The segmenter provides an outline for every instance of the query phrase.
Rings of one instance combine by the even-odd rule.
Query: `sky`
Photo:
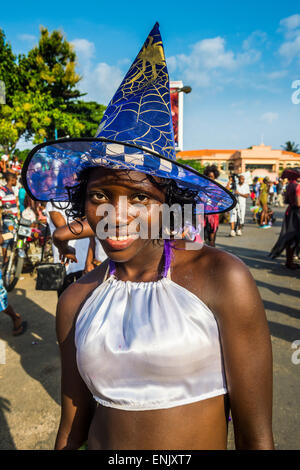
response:
[[[0,5],[0,24],[13,48],[14,54],[25,53],[37,44],[40,26],[62,30],[67,40],[73,43],[78,58],[77,71],[83,77],[78,88],[87,94],[84,99],[97,101],[105,105],[109,102],[156,21],[159,21],[169,73],[171,80],[182,80],[184,85],[191,85],[192,93],[184,95],[183,150],[210,149],[239,149],[262,143],[278,149],[287,141],[300,142],[300,1],[243,0],[185,1],[154,0],[150,2],[116,0],[106,1],[65,1],[37,2],[16,0]]]

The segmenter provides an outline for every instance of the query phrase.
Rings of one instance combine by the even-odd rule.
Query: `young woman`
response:
[[[57,335],[61,350],[62,368],[62,414],[55,449],[77,449],[88,439],[88,449],[226,449],[228,413],[231,408],[237,449],[273,449],[271,424],[272,402],[272,366],[270,337],[263,306],[252,276],[242,262],[229,254],[205,245],[201,250],[185,250],[183,241],[178,240],[173,242],[170,278],[161,276],[166,263],[164,244],[157,241],[129,238],[123,242],[109,238],[101,242],[107,255],[114,263],[114,275],[107,273],[109,263],[104,263],[66,290],[59,301],[57,316]],[[72,207],[81,217],[83,208],[89,223],[96,234],[98,221],[97,210],[100,205],[108,202],[115,207],[117,216],[116,226],[117,232],[133,220],[118,220],[118,201],[121,196],[127,196],[128,204],[138,202],[147,208],[150,223],[152,205],[166,202],[166,188],[147,180],[142,173],[116,171],[99,168],[89,171],[78,190],[83,205]]]
[[[33,198],[45,200],[70,200],[69,215],[74,218],[86,218],[93,232],[98,236],[108,259],[68,288],[60,297],[57,312],[57,336],[61,352],[62,380],[61,420],[55,445],[55,449],[77,449],[87,440],[89,449],[226,449],[229,410],[233,419],[236,447],[240,449],[273,449],[271,422],[272,406],[272,357],[270,337],[264,308],[253,278],[244,264],[236,257],[210,246],[200,248],[180,237],[183,233],[187,239],[202,207],[206,215],[232,210],[235,201],[231,193],[216,182],[177,162],[173,135],[168,76],[160,33],[156,24],[106,110],[95,139],[64,139],[39,145],[30,153],[23,168],[23,181]],[[181,224],[172,216],[170,226],[159,209],[169,209],[176,204],[178,216],[184,212]],[[186,216],[185,208],[191,208],[192,219]],[[66,248],[66,256],[75,256]]]

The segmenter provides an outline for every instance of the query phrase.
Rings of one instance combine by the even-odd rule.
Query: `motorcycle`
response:
[[[23,217],[18,220],[15,216],[10,216],[11,224],[8,229],[13,233],[13,238],[11,242],[11,251],[8,262],[5,265],[3,271],[3,279],[4,285],[7,291],[11,291],[16,285],[23,270],[25,264],[28,264],[30,272],[33,272],[34,268],[44,259],[49,260],[52,254],[51,251],[51,243],[49,244],[50,238],[48,234],[48,228],[47,224],[39,224]]]

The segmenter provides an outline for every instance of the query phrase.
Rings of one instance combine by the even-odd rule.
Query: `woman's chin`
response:
[[[132,240],[109,240],[111,239],[100,240],[103,248],[108,257],[113,261],[118,262],[125,262],[131,259],[139,252],[143,245],[140,238]]]

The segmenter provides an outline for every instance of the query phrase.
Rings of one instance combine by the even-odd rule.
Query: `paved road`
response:
[[[15,338],[11,336],[11,325],[9,319],[4,314],[0,319],[0,346],[4,344],[6,355],[6,364],[0,364],[0,449],[53,449],[60,412],[59,401],[60,365],[55,333],[55,320],[56,292],[36,292],[34,280],[29,274],[24,274],[17,287],[9,296],[9,300],[15,307],[29,321],[30,326],[25,335]],[[275,242],[280,231],[283,209],[274,209],[278,214],[278,220],[270,230],[259,229],[251,223],[251,217],[248,217],[243,236],[234,238],[228,237],[229,225],[221,225],[217,236],[217,246],[239,256],[249,267],[256,281],[265,305],[272,339],[274,363],[274,435],[277,449],[300,449],[300,364],[292,363],[292,342],[300,339],[300,317],[299,302],[300,270],[296,272],[287,271],[284,265],[284,256],[272,261],[266,256]],[[230,424],[229,447],[234,449],[232,427]]]

